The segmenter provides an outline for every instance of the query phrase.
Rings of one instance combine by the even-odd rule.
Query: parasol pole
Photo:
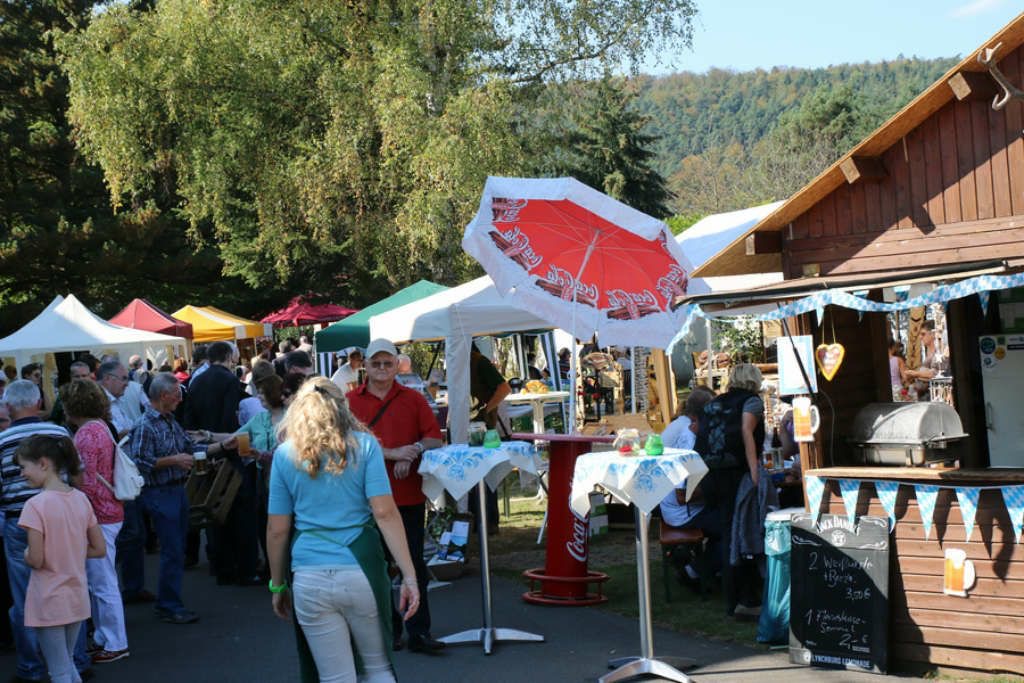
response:
[[[570,413],[571,427],[568,433],[573,435],[576,431],[576,405],[577,389],[576,385],[578,364],[577,357],[577,345],[576,316],[578,284],[601,235],[601,231],[597,230],[592,240],[588,245],[573,285],[573,289],[571,313],[571,333],[573,337],[573,348],[571,357],[570,382]]]

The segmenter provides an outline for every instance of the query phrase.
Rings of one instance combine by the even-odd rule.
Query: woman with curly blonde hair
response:
[[[302,385],[277,430],[284,442],[275,451],[271,469],[267,539],[274,613],[287,620],[294,605],[303,680],[357,681],[380,682],[395,681],[390,658],[391,594],[380,534],[402,571],[400,607],[406,619],[418,610],[420,596],[401,518],[392,497],[380,444],[351,413],[340,389],[326,378],[315,376]],[[288,594],[289,554],[294,596]],[[289,553],[288,537],[295,528]],[[301,655],[311,653],[311,661]]]

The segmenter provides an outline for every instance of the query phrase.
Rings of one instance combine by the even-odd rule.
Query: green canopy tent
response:
[[[369,319],[373,316],[421,299],[449,288],[426,280],[421,280],[363,309],[358,312],[320,331],[315,333],[315,347],[318,354],[335,352],[350,346],[366,347],[370,340]]]

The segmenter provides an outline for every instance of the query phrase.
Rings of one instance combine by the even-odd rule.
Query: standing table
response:
[[[551,391],[543,393],[532,393],[526,392],[512,393],[504,398],[503,402],[513,405],[530,403],[532,409],[533,431],[536,434],[544,433],[544,404],[556,402],[560,403],[568,399],[569,391]]]
[[[674,667],[684,668],[693,662],[671,658],[655,659],[653,651],[648,546],[648,533],[650,513],[670,491],[685,482],[688,500],[708,469],[695,451],[666,448],[662,456],[623,456],[616,452],[586,453],[577,459],[572,483],[571,506],[579,514],[589,510],[589,493],[595,485],[601,485],[620,501],[634,504],[641,650],[640,656],[613,660],[608,664],[615,670],[599,679],[599,683],[611,683],[647,674],[682,683],[688,683],[691,679]]]
[[[424,452],[418,472],[423,478],[423,493],[433,501],[440,502],[446,489],[455,499],[460,499],[476,485],[480,509],[477,525],[480,550],[483,625],[479,628],[466,630],[439,639],[448,644],[475,642],[482,643],[485,654],[490,654],[496,641],[544,642],[544,636],[513,629],[493,627],[488,547],[485,485],[495,490],[500,481],[514,468],[536,476],[540,459],[531,443],[511,441],[502,443],[498,448],[474,447],[463,444],[454,444]]]
[[[606,602],[607,598],[599,592],[588,592],[588,584],[600,584],[608,580],[608,575],[600,572],[589,571],[587,565],[589,530],[589,501],[580,512],[575,512],[569,504],[571,482],[576,461],[579,454],[591,451],[596,443],[612,443],[615,437],[605,436],[542,434],[512,434],[513,439],[535,439],[549,442],[549,458],[547,532],[545,567],[525,570],[523,575],[531,581],[531,589],[521,596],[529,603],[562,606],[585,606]],[[533,586],[537,581],[541,586],[536,591]]]

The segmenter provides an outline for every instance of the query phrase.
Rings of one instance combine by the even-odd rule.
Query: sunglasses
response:
[[[386,368],[390,368],[394,366],[394,361],[372,361],[368,364],[373,368],[378,369]]]

